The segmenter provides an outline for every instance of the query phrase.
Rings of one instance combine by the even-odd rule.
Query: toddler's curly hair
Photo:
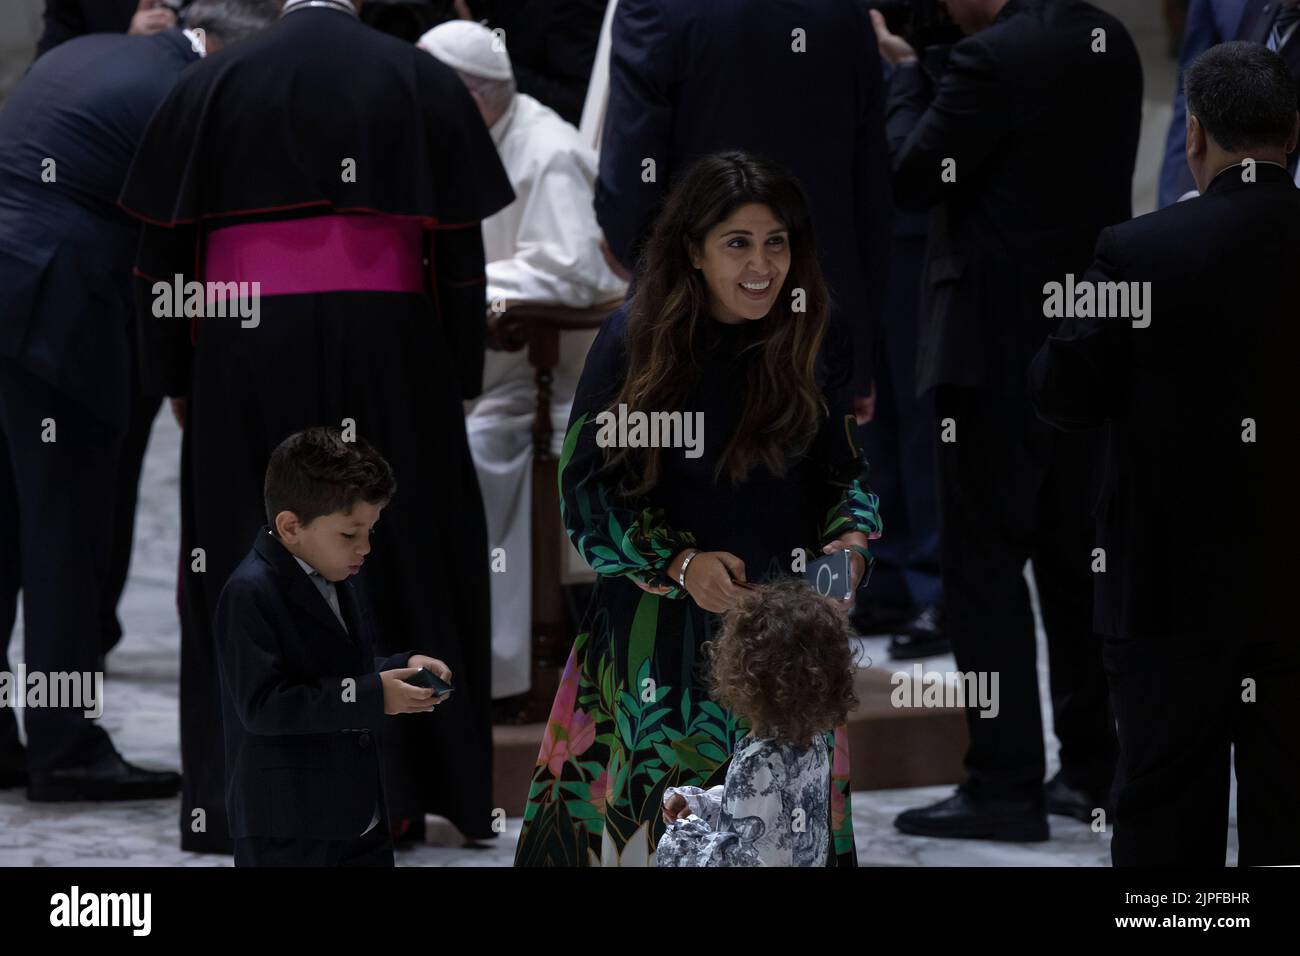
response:
[[[841,724],[859,703],[853,689],[857,666],[850,643],[853,633],[846,609],[837,601],[820,595],[802,579],[786,577],[753,588],[725,615],[719,636],[702,648],[710,665],[709,684],[713,699],[750,720],[756,731],[781,743],[805,747],[815,734],[826,732]]]

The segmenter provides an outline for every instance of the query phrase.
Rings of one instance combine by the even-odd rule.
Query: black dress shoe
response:
[[[1074,786],[1064,780],[1060,771],[1045,785],[1046,805],[1048,813],[1070,817],[1085,823],[1092,824],[1094,811],[1101,808],[1110,817],[1109,798],[1108,793],[1093,791]]]
[[[891,660],[910,660],[944,655],[950,653],[951,645],[943,630],[943,610],[937,605],[926,605],[919,609],[918,613],[904,625],[891,641],[889,649]]]
[[[917,609],[908,605],[883,605],[864,602],[855,606],[851,616],[851,623],[857,633],[862,636],[892,634],[908,623],[915,615]]]
[[[28,799],[34,802],[107,801],[169,798],[178,793],[181,785],[180,774],[169,771],[148,771],[130,764],[119,754],[113,752],[92,764],[71,768],[31,772],[27,792]]]
[[[895,819],[895,827],[906,834],[946,838],[980,839],[1010,842],[1041,842],[1051,837],[1043,802],[1029,799],[976,798],[959,788],[954,796],[927,807],[906,810]]]

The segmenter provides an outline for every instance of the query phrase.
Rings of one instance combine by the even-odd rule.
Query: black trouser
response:
[[[269,838],[261,837],[239,838],[234,840],[234,866],[391,867],[395,865],[392,841],[386,817],[382,813],[380,822],[366,835],[347,840],[327,840],[296,838]]]
[[[6,650],[15,621],[19,591],[23,596],[25,665],[28,673],[95,672],[101,649],[99,602],[107,567],[118,435],[75,402],[11,360],[0,358],[0,636],[0,670],[11,671]],[[28,769],[38,771],[84,765],[104,755],[112,749],[107,733],[81,709],[35,707],[24,710]],[[17,733],[13,709],[0,707],[0,741],[13,742]],[[49,419],[54,441],[45,441]]]
[[[1092,630],[1092,553],[1095,537],[1089,510],[1092,500],[1095,435],[1058,432],[1037,419],[1027,398],[1009,398],[982,389],[942,386],[935,390],[941,521],[941,558],[948,631],[959,671],[998,673],[998,716],[982,718],[976,706],[966,709],[971,742],[966,757],[967,789],[983,796],[1038,797],[1045,773],[1045,749],[1038,688],[1034,618],[1023,568],[1031,559],[1048,644],[1052,706],[1064,778],[1073,785],[1104,793],[1112,782],[1116,749],[1115,730],[1108,704],[1101,640]],[[956,441],[942,442],[944,419],[953,419]]]
[[[1111,849],[1115,866],[1150,865],[1222,867],[1225,863],[1230,789],[1230,765],[1236,764],[1239,865],[1300,865],[1300,719],[1296,715],[1296,687],[1300,677],[1300,648],[1294,640],[1249,641],[1251,636],[1224,631],[1212,642],[1177,634],[1164,639],[1106,640],[1105,661],[1119,733],[1120,753],[1115,784],[1116,801]]]
[[[140,476],[151,430],[161,402],[160,396],[142,393],[134,354],[132,358],[131,394],[126,432],[120,445],[114,481],[114,496],[108,570],[101,601],[103,652],[108,653],[120,642],[123,632],[117,613],[117,607],[126,584],[132,551],[134,526]]]

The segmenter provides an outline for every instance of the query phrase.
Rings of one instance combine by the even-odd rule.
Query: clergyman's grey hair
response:
[[[1235,41],[1214,46],[1198,57],[1186,73],[1184,82],[1188,115],[1196,117],[1213,141],[1228,152],[1238,152],[1252,148],[1284,146],[1293,131],[1297,109],[1297,91],[1296,80],[1281,57],[1258,43]]]
[[[248,37],[264,29],[276,20],[280,12],[280,3],[275,0],[195,0],[183,10],[180,18],[182,26],[189,29],[199,29],[218,38],[224,44],[228,44]]]

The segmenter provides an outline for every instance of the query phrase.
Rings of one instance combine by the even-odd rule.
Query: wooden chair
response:
[[[515,352],[526,348],[535,381],[535,410],[533,424],[532,506],[531,511],[531,685],[522,719],[534,721],[546,720],[574,637],[566,611],[562,586],[582,580],[595,580],[588,568],[576,574],[565,572],[565,566],[573,550],[560,520],[556,457],[552,452],[553,431],[551,421],[553,370],[559,362],[561,333],[568,331],[595,331],[622,303],[621,298],[584,309],[529,303],[510,304],[503,312],[489,312],[488,337],[501,350]]]

